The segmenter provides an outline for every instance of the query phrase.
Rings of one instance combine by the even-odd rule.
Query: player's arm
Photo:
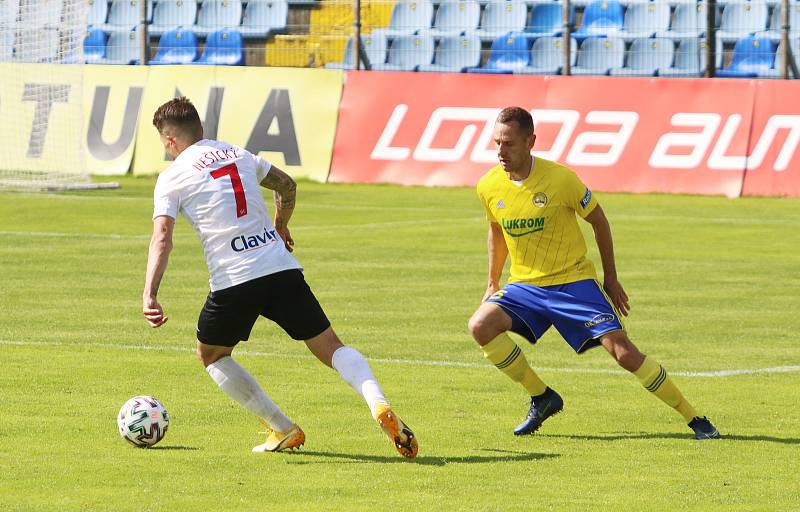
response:
[[[585,218],[592,226],[603,266],[603,287],[606,293],[612,301],[614,305],[622,314],[627,316],[630,309],[628,296],[619,282],[617,276],[612,236],[611,232],[610,225],[599,203]]]
[[[174,218],[162,215],[156,217],[153,221],[153,231],[150,243],[143,295],[143,314],[150,326],[156,328],[164,324],[168,319],[157,299],[158,290],[162,279],[167,267],[169,255],[173,246],[172,240],[174,227]]]
[[[275,215],[274,222],[276,230],[284,241],[287,250],[292,252],[294,243],[288,228],[288,224],[294,209],[296,201],[296,182],[287,174],[272,164],[268,173],[261,182],[262,186],[273,191],[276,210]]]
[[[487,289],[482,301],[484,301],[500,289],[500,280],[505,262],[508,255],[508,249],[503,236],[502,228],[499,223],[494,222],[490,222],[489,226],[487,242],[488,254],[488,276]]]

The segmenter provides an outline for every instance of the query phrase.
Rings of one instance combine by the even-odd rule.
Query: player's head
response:
[[[507,107],[502,110],[497,118],[494,129],[494,139],[497,149],[498,158],[504,170],[508,172],[518,172],[523,173],[527,172],[526,165],[530,165],[530,152],[533,147],[536,137],[532,117],[528,111],[520,107]]]
[[[196,109],[189,99],[185,97],[181,97],[170,100],[159,107],[154,114],[153,123],[159,133],[161,141],[168,155],[174,158],[187,147],[202,139],[203,133],[202,124]]]

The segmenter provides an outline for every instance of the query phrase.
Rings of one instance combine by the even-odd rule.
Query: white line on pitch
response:
[[[194,349],[180,347],[103,343],[83,343],[36,341],[0,340],[0,345],[25,346],[54,346],[111,349],[191,353]],[[742,375],[780,373],[793,373],[800,372],[800,366],[794,365],[762,368],[701,371],[669,372],[673,375],[686,377],[717,378]],[[393,358],[368,358],[370,362],[416,366],[461,367],[474,368],[489,367],[489,363],[449,361],[421,360]],[[578,373],[623,375],[629,373],[623,370],[609,369],[577,368],[557,368],[535,367],[540,371],[559,373]],[[287,354],[239,349],[236,354],[260,357],[273,357],[289,359],[314,359],[313,355]]]

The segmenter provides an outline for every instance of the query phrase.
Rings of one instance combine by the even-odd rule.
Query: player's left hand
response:
[[[166,323],[169,317],[164,314],[162,306],[154,299],[147,299],[143,301],[143,314],[150,327],[157,328]]]
[[[280,227],[276,226],[276,230],[284,242],[285,247],[289,252],[293,252],[294,241],[290,233],[288,226],[284,226]]]
[[[604,290],[611,300],[613,304],[623,316],[627,316],[630,310],[629,299],[624,289],[619,281],[615,279],[611,280],[605,280],[603,286]]]

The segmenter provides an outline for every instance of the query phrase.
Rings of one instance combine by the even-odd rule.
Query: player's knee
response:
[[[468,320],[468,328],[474,339],[480,343],[485,343],[496,337],[499,332],[497,328],[491,320],[484,315],[476,313]]]

